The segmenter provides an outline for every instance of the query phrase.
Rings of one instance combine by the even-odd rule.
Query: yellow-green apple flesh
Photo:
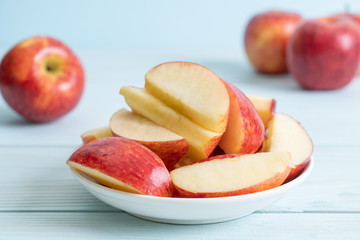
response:
[[[287,115],[280,113],[275,113],[272,119],[269,123],[267,137],[265,141],[264,152],[270,152],[287,151],[291,153],[293,161],[294,168],[292,168],[287,180],[289,181],[296,177],[302,170],[306,166],[310,159],[313,151],[313,144],[311,139],[305,129],[301,125],[298,121]]]
[[[352,20],[345,18],[322,18],[318,19],[304,21],[296,30],[289,42],[287,52],[287,59],[290,72],[302,88],[310,90],[333,90],[341,88],[347,85],[355,76],[359,66],[360,56],[360,35],[359,26]]]
[[[151,121],[135,113],[128,111],[125,109],[121,109],[112,115],[109,125],[114,136],[118,136],[134,140],[148,148],[159,156],[163,161],[168,169],[169,170],[174,169],[174,165],[187,155],[189,146],[185,138],[167,129],[162,127]]]
[[[109,127],[107,126],[103,127],[102,127],[95,129],[90,130],[86,132],[81,135],[81,138],[84,144],[88,143],[89,142],[93,141],[97,139],[108,137],[112,137],[113,135]]]
[[[299,14],[280,11],[270,11],[261,13],[253,17],[249,22],[246,28],[244,39],[245,48],[248,58],[255,69],[259,72],[267,74],[275,74],[284,73],[288,71],[286,60],[286,47],[289,40],[302,18]]]
[[[265,129],[267,128],[268,124],[272,117],[275,111],[276,105],[276,100],[272,98],[257,96],[247,96],[254,106],[256,110],[260,116],[264,125]]]
[[[173,132],[185,138],[189,145],[189,150],[187,156],[195,161],[207,158],[215,148],[220,140],[223,133],[213,132],[195,123],[166,104],[151,94],[146,89],[127,86],[121,88],[120,94],[123,95],[127,104],[132,110],[134,112]]]
[[[259,115],[254,106],[246,96],[245,94],[241,92],[238,88],[231,84],[224,81],[229,94],[230,100],[230,111],[229,118],[226,130],[221,139],[219,143],[219,147],[227,154],[242,153],[252,153],[256,152],[261,145],[263,141],[264,137],[264,126],[262,121]]]
[[[9,106],[27,120],[34,122],[48,122],[59,118],[67,113],[75,107],[79,101],[82,95],[84,86],[84,71],[81,63],[74,53],[63,43],[56,39],[44,36],[39,36],[26,39],[15,46],[4,56],[0,66],[0,86],[2,95]]]
[[[210,70],[198,64],[187,62],[168,62],[159,65],[151,69],[145,76],[145,89],[154,96],[166,104],[179,113],[201,126],[211,131],[222,133],[225,131],[227,125],[229,110],[229,97],[225,86],[222,80],[214,73]]]
[[[355,22],[359,27],[360,29],[360,14],[348,13],[342,13],[334,15],[333,15],[328,18],[347,18]],[[360,65],[357,71],[357,75],[360,75]]]
[[[232,196],[253,193],[266,190],[277,187],[283,183],[290,172],[291,166],[291,154],[288,152],[271,152],[273,153],[238,154],[221,155],[186,166],[178,168],[170,172],[171,177],[175,188],[180,196],[197,198],[216,197]]]
[[[70,167],[92,178],[98,182],[113,189],[134,193],[147,195],[168,197],[172,195],[172,185],[169,173],[161,159],[153,152],[135,141],[119,137],[109,137],[95,140],[81,147],[71,155],[67,162]]]

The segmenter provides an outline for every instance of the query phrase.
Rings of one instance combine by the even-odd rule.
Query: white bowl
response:
[[[200,224],[221,222],[230,220],[245,216],[274,202],[287,192],[304,181],[309,175],[313,167],[313,157],[310,162],[298,177],[291,181],[278,187],[265,191],[249,194],[229,197],[207,198],[181,198],[159,197],[135,194],[115,190],[102,185],[82,174],[72,169],[72,171],[77,180],[91,193],[97,198],[110,205],[137,217],[144,219],[158,222],[180,224]]]

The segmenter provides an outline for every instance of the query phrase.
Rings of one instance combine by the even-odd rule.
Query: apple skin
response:
[[[84,145],[74,152],[70,157],[67,162],[73,162],[98,171],[125,183],[131,186],[140,192],[147,195],[168,197],[172,195],[172,185],[169,173],[161,159],[154,153],[142,145],[135,141],[119,137],[109,137],[95,140]]]
[[[342,13],[338,14],[330,16],[330,18],[347,18],[355,22],[359,27],[360,29],[360,14],[345,13]],[[357,75],[360,75],[360,65],[358,68]]]
[[[180,139],[182,140],[172,141],[155,142],[145,141],[136,141],[138,142],[146,147],[158,155],[163,161],[168,170],[170,171],[174,169],[176,164],[177,163],[187,154],[189,146],[186,140],[184,139]]]
[[[308,158],[300,164],[294,166],[294,168],[291,168],[291,170],[288,176],[285,181],[285,183],[289,182],[294,179],[298,176],[300,175],[300,174],[305,168],[309,163],[311,159],[311,157]]]
[[[221,197],[241,195],[247,194],[254,193],[267,190],[277,187],[284,183],[287,179],[291,170],[289,165],[285,170],[281,172],[276,174],[270,178],[266,180],[245,188],[232,191],[218,192],[191,192],[186,190],[179,187],[174,184],[174,192],[176,192],[176,197],[183,198],[206,198]],[[203,162],[221,159],[230,158],[234,158],[247,154],[238,153],[240,154],[229,154],[219,155],[193,163],[191,164],[198,164]]]
[[[176,134],[135,113],[128,111],[125,109],[121,109],[114,113],[110,120],[109,127],[110,125],[110,130],[113,136],[117,136],[133,140],[143,145],[158,155],[165,164],[169,171],[173,170],[176,163],[180,161],[188,153],[189,145],[185,139],[179,135]]]
[[[32,122],[48,122],[59,118],[73,109],[79,101],[83,92],[85,82],[84,71],[81,63],[72,51],[64,44],[55,38],[44,36],[37,36],[26,39],[15,46],[6,54],[1,63],[0,68],[0,86],[2,95],[10,107],[26,119]]]
[[[302,88],[309,90],[333,90],[341,88],[348,84],[354,77],[358,69],[360,57],[360,35],[359,28],[355,22],[345,18],[320,18],[322,19],[309,20],[304,22],[299,26],[289,42],[287,52],[287,59],[290,72]]]
[[[227,154],[242,153],[254,153],[258,150],[262,143],[264,139],[265,130],[264,125],[260,116],[254,106],[244,93],[236,87],[230,83],[223,81],[228,91],[230,99],[230,111],[229,118],[226,130],[221,139],[219,143],[219,147]]]
[[[280,11],[269,11],[267,12],[261,13],[253,17],[249,22],[246,28],[244,43],[245,44],[245,48],[248,58],[253,66],[258,72],[266,74],[276,74],[285,73],[288,71],[286,59],[286,47],[291,36],[302,18],[299,14]]]

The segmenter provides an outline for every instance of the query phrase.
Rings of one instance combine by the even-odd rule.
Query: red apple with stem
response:
[[[355,22],[345,18],[319,18],[321,19],[309,20],[304,22],[299,26],[289,42],[287,52],[287,59],[289,68],[291,73],[297,81],[304,89],[315,90],[332,90],[341,88],[348,84],[354,77],[359,66],[360,54],[360,35],[359,28]]]
[[[302,19],[300,15],[296,13],[290,13],[282,11],[268,11],[254,16],[250,21],[247,26],[245,34],[245,49],[248,57],[251,63],[257,71],[267,74],[278,74],[287,72],[286,57],[286,47],[289,39],[295,30],[298,24]]]
[[[26,39],[15,46],[6,54],[1,63],[0,68],[0,84],[1,92],[6,102],[18,113],[26,119],[33,122],[46,122],[54,120],[66,114],[76,106],[82,96],[84,85],[84,71],[81,63],[72,51],[64,44],[58,40],[47,36],[37,36]]]

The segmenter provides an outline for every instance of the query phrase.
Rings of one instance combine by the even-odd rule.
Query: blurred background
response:
[[[351,12],[360,12],[360,2],[356,0],[306,0],[298,1],[276,0],[269,1],[261,0],[187,0],[177,1],[155,0],[149,1],[143,0],[127,1],[105,0],[100,1],[84,0],[75,1],[71,0],[52,1],[40,0],[0,0],[0,49],[7,49],[26,37],[39,34],[51,35],[62,40],[74,49],[159,49],[206,50],[242,51],[242,37],[247,23],[254,14],[271,9],[275,9],[298,12],[305,18],[313,18],[342,12],[346,9]]]

